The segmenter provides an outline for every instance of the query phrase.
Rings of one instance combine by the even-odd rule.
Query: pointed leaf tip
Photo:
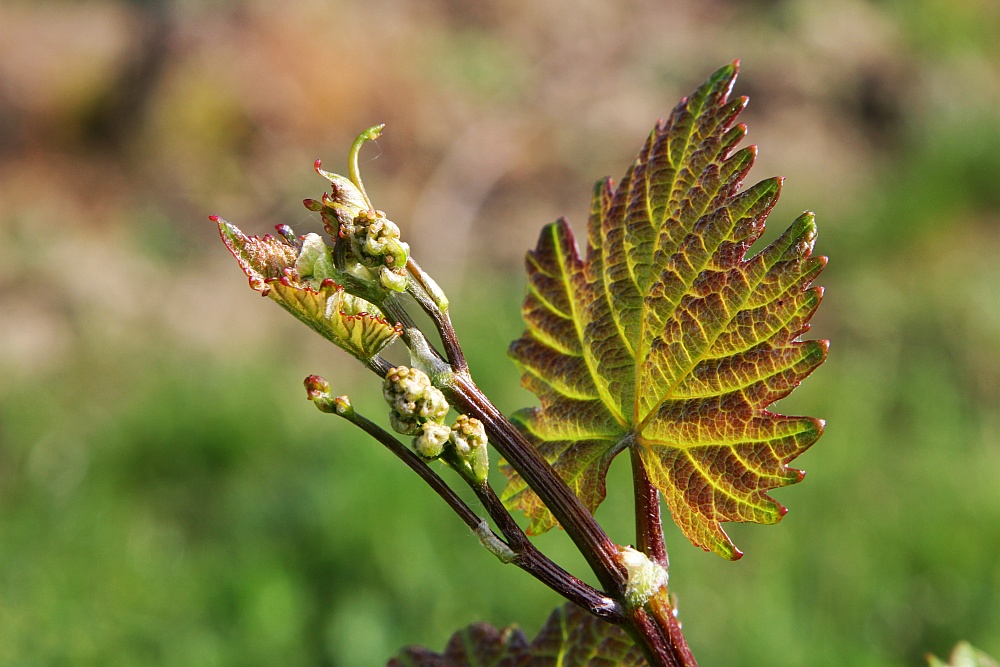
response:
[[[730,150],[744,135],[735,123],[744,101],[728,99],[739,67],[735,61],[717,71],[655,128],[633,163],[613,190],[608,179],[595,186],[584,254],[580,252],[569,226],[563,220],[546,226],[526,260],[529,284],[522,311],[528,330],[509,348],[527,388],[539,397],[540,407],[515,416],[520,428],[592,511],[604,500],[606,473],[612,459],[627,446],[637,448],[651,480],[661,491],[676,523],[693,543],[732,560],[742,555],[722,528],[723,522],[777,523],[784,508],[766,494],[772,489],[798,482],[802,474],[787,465],[816,441],[823,429],[819,420],[774,414],[766,408],[790,392],[827,357],[826,342],[800,340],[823,293],[811,284],[826,262],[811,255],[816,236],[814,216],[804,213],[774,242],[753,257],[747,257],[780,193],[782,179],[769,179],[742,189],[757,152],[752,149]],[[534,533],[557,525],[543,504],[509,466],[502,466],[510,481],[502,497],[508,505],[526,511]]]

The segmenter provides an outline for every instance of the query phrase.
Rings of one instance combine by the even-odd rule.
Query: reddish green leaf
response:
[[[553,612],[535,639],[529,643],[522,632],[514,625],[501,630],[484,623],[473,624],[454,634],[441,655],[421,647],[408,647],[390,660],[387,667],[640,667],[646,665],[643,655],[624,631],[589,614],[572,604],[566,604]]]
[[[389,323],[375,305],[346,292],[334,278],[336,274],[329,249],[315,234],[307,236],[301,249],[266,234],[263,238],[245,236],[238,227],[215,217],[222,239],[246,274],[252,288],[271,298],[305,324],[358,359],[368,361],[398,337],[400,327]]]
[[[801,480],[803,473],[786,465],[818,439],[824,423],[814,418],[778,416],[765,408],[787,394],[826,358],[827,342],[799,340],[822,297],[822,288],[809,286],[827,260],[811,255],[817,230],[811,213],[802,214],[781,237],[753,257],[747,257],[780,193],[781,179],[769,179],[742,190],[741,185],[755,159],[756,147],[734,150],[747,133],[744,125],[733,125],[747,98],[728,100],[738,70],[735,63],[721,69],[658,124],[616,188],[609,179],[596,184],[589,223],[586,258],[582,258],[565,219],[544,227],[537,247],[526,256],[529,286],[522,311],[528,328],[509,350],[522,372],[522,383],[540,398],[541,408],[520,411],[514,418],[591,511],[605,498],[605,474],[612,459],[627,447],[637,447],[650,477],[663,494],[676,523],[694,544],[733,560],[741,555],[719,524],[730,521],[776,523],[786,511],[766,492]],[[531,519],[530,532],[538,533],[556,525],[555,519],[516,473],[505,467],[510,480],[503,497],[509,506],[523,509]]]

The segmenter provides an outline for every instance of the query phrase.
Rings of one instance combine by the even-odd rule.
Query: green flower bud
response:
[[[348,417],[352,417],[355,413],[353,406],[350,401],[349,396],[343,395],[334,399],[334,405],[336,413],[341,416]]]
[[[459,415],[451,429],[452,433],[451,440],[459,456],[464,458],[468,456],[476,449],[485,449],[488,443],[488,439],[483,425],[480,420],[463,415]]]
[[[451,433],[451,429],[446,425],[433,421],[427,421],[422,424],[420,428],[420,435],[413,439],[413,444],[414,450],[422,457],[426,459],[434,459],[440,456],[444,450],[444,446],[449,440]]]
[[[394,430],[404,435],[420,435],[422,425],[430,420],[441,425],[450,408],[443,394],[431,384],[429,377],[423,371],[401,366],[390,369],[385,378],[383,389],[384,398],[390,407],[390,422]]]
[[[459,415],[452,426],[449,440],[453,448],[460,472],[478,483],[485,481],[489,473],[488,451],[487,447],[488,441],[484,426],[480,420],[463,415]]]
[[[349,241],[351,258],[364,266],[378,272],[381,285],[385,288],[396,291],[405,291],[406,281],[405,268],[409,255],[409,245],[400,240],[400,234],[398,226],[386,217],[382,211],[362,210],[350,224],[341,226],[341,236]]]

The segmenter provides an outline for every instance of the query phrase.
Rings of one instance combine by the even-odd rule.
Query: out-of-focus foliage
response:
[[[301,378],[320,372],[369,415],[382,411],[378,385],[349,358],[274,308],[262,308],[219,244],[208,214],[223,213],[254,235],[286,222],[302,233],[323,227],[299,202],[315,193],[314,159],[338,160],[359,130],[382,121],[388,129],[363,166],[368,191],[400,226],[418,261],[442,281],[478,383],[509,411],[531,402],[503,350],[520,333],[521,259],[543,225],[562,214],[583,221],[593,180],[623,171],[650,125],[721,62],[743,59],[738,93],[753,98],[744,116],[762,148],[757,170],[789,177],[775,219],[814,208],[822,221],[827,296],[812,333],[834,341],[831,359],[779,409],[828,419],[823,444],[796,460],[809,473],[780,527],[731,531],[748,555],[736,564],[709,557],[670,528],[671,583],[693,651],[705,665],[914,666],[965,638],[990,655],[1000,655],[1000,415],[1000,261],[1000,8],[981,0],[677,2],[358,1],[354,2],[13,2],[0,9],[0,664],[149,665],[378,665],[409,642],[441,650],[453,630],[474,621],[520,625],[532,636],[558,601],[526,575],[499,565],[416,478],[342,422],[318,413],[301,395]],[[622,544],[633,540],[625,471],[612,465],[609,498],[597,514]],[[566,537],[553,530],[538,542],[562,559]]]
[[[472,624],[451,636],[442,654],[415,646],[407,647],[388,663],[388,667],[468,667],[543,666],[578,667],[614,665],[618,667],[642,667],[647,664],[641,652],[628,635],[619,627],[600,620],[572,604],[566,604],[554,610],[534,640],[529,641],[518,627],[512,626],[499,630],[489,624],[481,623]]]
[[[948,664],[943,662],[935,656],[929,656],[928,661],[929,667],[997,667],[997,662],[982,652],[976,649],[966,642],[960,642],[953,650],[950,655]]]

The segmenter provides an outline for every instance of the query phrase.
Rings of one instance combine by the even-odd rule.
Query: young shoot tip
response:
[[[350,179],[361,193],[369,209],[374,209],[364,187],[363,183],[360,177],[360,171],[358,161],[361,148],[365,142],[376,139],[380,136],[385,124],[380,124],[371,127],[362,132],[355,140],[350,150],[349,157],[349,161]]]

